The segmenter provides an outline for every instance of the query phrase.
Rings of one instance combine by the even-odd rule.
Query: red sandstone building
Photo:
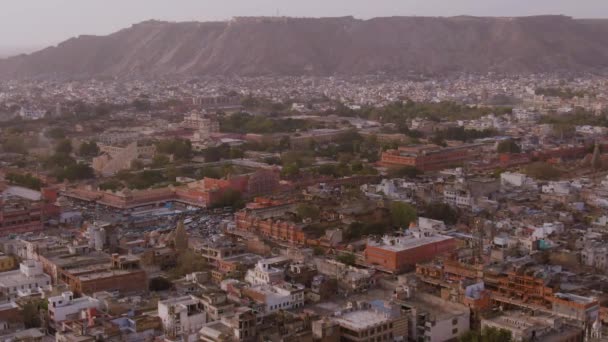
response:
[[[251,215],[246,211],[240,211],[235,214],[237,230],[250,232],[260,236],[279,241],[287,242],[291,244],[302,245],[306,244],[306,236],[301,226],[291,222],[274,219],[273,218],[263,219],[258,218]]]
[[[435,145],[425,145],[421,146],[401,147],[397,149],[389,150],[382,153],[380,164],[384,166],[410,167],[414,167],[422,171],[436,171],[461,165],[465,162],[472,159],[476,155],[475,151],[482,145],[465,145],[454,147],[443,148]]]
[[[46,222],[50,219],[59,216],[60,208],[53,204],[57,200],[57,195],[56,191],[49,189],[45,189],[40,193],[32,190],[16,187],[9,187],[4,197],[0,197],[0,236],[6,236],[12,234],[20,234],[28,232],[33,232],[42,231]],[[22,191],[24,194],[20,195]]]
[[[72,189],[64,193],[65,196],[89,202],[96,202],[102,205],[122,209],[128,209],[152,205],[161,205],[165,203],[174,201],[199,207],[210,206],[219,202],[227,191],[237,191],[247,197],[273,193],[279,187],[279,173],[274,170],[259,170],[251,174],[232,177],[225,179],[218,179],[208,178],[179,187],[167,187],[158,189],[136,190],[131,191],[127,189],[117,192],[107,192],[82,188]]]
[[[412,234],[407,236],[391,237],[384,237],[381,242],[369,241],[365,251],[365,259],[368,264],[377,266],[383,270],[394,273],[400,273],[414,268],[417,263],[428,261],[442,254],[452,251],[456,248],[456,240],[452,237],[421,231],[416,231]]]

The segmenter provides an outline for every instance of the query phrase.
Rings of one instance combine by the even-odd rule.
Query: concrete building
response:
[[[42,119],[46,115],[46,111],[44,110],[29,108],[22,107],[19,112],[19,116],[24,120],[37,120]]]
[[[304,291],[305,287],[300,284],[281,283],[283,284],[271,285],[260,285],[244,289],[243,292],[245,294],[261,305],[262,312],[259,313],[264,316],[282,310],[290,310],[296,308],[304,307]]]
[[[65,292],[60,295],[48,298],[49,319],[52,326],[58,328],[60,323],[67,320],[78,319],[80,316],[81,311],[91,309],[99,309],[102,307],[98,299],[86,296],[78,298],[74,298],[74,294],[71,292]]]
[[[336,313],[333,319],[340,327],[340,341],[394,341],[405,340],[407,337],[408,325],[407,318],[401,315],[399,308],[391,305],[383,301],[376,301],[369,303],[350,303],[346,310],[342,311]]]
[[[110,263],[93,264],[66,269],[61,269],[58,276],[60,280],[69,285],[72,291],[79,294],[90,294],[101,291],[118,291],[123,293],[136,292],[145,292],[148,288],[148,278],[145,270],[141,269],[140,264],[140,259],[134,256],[123,256],[114,254]]]
[[[43,272],[42,264],[40,262],[33,260],[25,260],[20,264],[20,268],[17,270],[0,273],[0,291],[5,297],[10,299],[27,296],[34,294],[40,294],[51,289],[51,277]]]
[[[275,257],[277,258],[266,259],[260,260],[253,269],[248,270],[245,277],[245,281],[253,285],[271,285],[276,284],[283,281],[285,276],[284,270],[273,266],[273,265],[285,260],[285,258],[281,257]]]
[[[482,329],[489,327],[509,331],[513,341],[517,342],[526,341],[537,341],[541,342],[548,341],[562,342],[571,341],[582,341],[584,338],[584,330],[576,327],[565,325],[562,319],[556,316],[539,314],[532,316],[519,311],[508,311],[497,317],[491,318],[482,318],[481,323]]]
[[[168,336],[173,338],[180,337],[187,337],[197,333],[207,322],[207,315],[204,310],[204,306],[199,297],[191,296],[172,298],[158,302],[158,315],[162,322],[164,331]]]
[[[414,293],[411,291],[406,298],[396,300],[408,317],[409,339],[415,341],[419,340],[430,341],[447,341],[454,340],[470,330],[470,309],[464,305],[447,301],[439,297],[424,293]]]
[[[236,341],[256,341],[256,316],[250,308],[244,307],[238,307],[234,313],[223,317],[220,320],[208,323],[200,330],[199,335],[201,341],[210,342],[217,342],[233,340]]]

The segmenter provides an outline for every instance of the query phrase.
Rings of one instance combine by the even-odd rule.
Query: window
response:
[[[458,324],[458,318],[454,318],[452,321],[453,326],[454,325]]]
[[[454,328],[452,331],[453,336],[454,335],[458,333],[458,328]]]

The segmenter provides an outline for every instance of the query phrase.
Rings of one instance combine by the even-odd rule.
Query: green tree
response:
[[[414,178],[422,173],[421,172],[421,171],[415,167],[411,166],[406,166],[404,167],[393,167],[388,169],[388,176],[391,178]]]
[[[173,283],[169,280],[163,277],[156,277],[149,280],[149,290],[154,292],[170,290],[173,286]]]
[[[319,217],[320,211],[318,207],[317,206],[304,203],[303,203],[299,205],[298,206],[296,210],[298,216],[302,219],[308,219],[306,218],[314,219]]]
[[[500,153],[521,153],[521,149],[519,145],[514,141],[510,139],[508,139],[500,142],[497,147],[497,152]]]
[[[244,203],[241,192],[237,190],[232,189],[228,189],[222,193],[218,202],[214,204],[214,207],[231,207],[235,209],[243,207],[245,203]]]
[[[503,329],[499,329],[492,327],[485,327],[481,332],[472,330],[468,331],[459,338],[459,342],[512,342],[512,336],[510,331]]]
[[[409,224],[416,221],[417,217],[416,209],[409,204],[402,202],[392,202],[390,208],[390,212],[393,225],[401,227],[409,227]]]
[[[28,173],[24,175],[20,174],[12,173],[8,173],[5,178],[9,183],[25,187],[31,189],[36,190],[40,190],[43,184],[40,179],[35,177]]]
[[[544,180],[556,180],[560,178],[562,174],[562,172],[550,164],[543,162],[536,162],[531,164],[530,164],[524,168],[523,172],[529,176],[537,179]]]
[[[352,253],[340,253],[336,258],[336,260],[346,265],[352,266],[355,265],[356,261],[356,256]]]
[[[434,202],[424,206],[423,210],[424,216],[428,218],[437,220],[441,220],[448,224],[453,224],[457,223],[459,217],[459,213],[449,205],[444,203]]]
[[[59,173],[58,178],[62,179],[66,179],[70,181],[89,179],[94,178],[94,172],[92,168],[88,164],[82,163],[76,163],[78,164],[73,164],[66,167],[63,171]]]
[[[73,149],[72,145],[71,140],[67,139],[61,139],[57,144],[55,148],[55,153],[60,154],[68,155],[72,153]]]
[[[152,161],[152,165],[151,163],[152,168],[162,168],[169,164],[170,163],[170,159],[167,155],[163,154],[157,154],[153,157]]]
[[[172,279],[176,279],[181,278],[190,273],[199,272],[208,270],[208,265],[205,259],[199,254],[190,249],[187,249],[178,255],[177,263],[176,267],[172,269],[169,273]]]
[[[79,149],[78,154],[83,157],[95,157],[99,155],[100,151],[99,147],[96,142],[92,141],[88,141],[90,142],[85,142],[80,145]]]
[[[285,177],[292,177],[298,175],[300,172],[300,168],[297,163],[292,163],[283,167],[281,174]]]
[[[54,127],[56,128],[52,128],[46,132],[45,136],[52,139],[56,140],[65,139],[66,135],[66,133],[64,129],[59,127]]]
[[[25,303],[22,307],[22,315],[24,320],[25,328],[36,328],[41,327],[42,322],[40,313],[42,309],[42,311],[46,311],[47,305],[44,300],[32,300]]]
[[[25,144],[25,142],[23,138],[18,136],[10,136],[8,137],[2,141],[2,149],[4,152],[11,153],[26,154],[27,152],[27,148]]]
[[[103,191],[109,190],[112,191],[116,191],[121,189],[125,186],[118,180],[114,179],[110,179],[98,185],[99,189]]]
[[[192,156],[193,152],[192,147],[190,140],[184,139],[174,139],[170,140],[164,140],[157,143],[157,150],[159,153],[172,155],[178,160],[185,161],[189,160]]]

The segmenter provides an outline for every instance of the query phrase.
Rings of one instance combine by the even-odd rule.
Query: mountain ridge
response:
[[[526,17],[387,17],[367,19],[348,17],[322,18],[258,17],[240,17],[224,22],[187,22],[145,21],[105,36],[82,35],[33,53],[0,60],[0,78],[98,77],[148,77],[217,75],[237,76],[280,75],[354,75],[380,73],[398,74],[407,72],[442,74],[457,72],[484,73],[488,72],[517,73],[596,70],[608,67],[608,19],[575,19],[565,16],[546,15]]]

